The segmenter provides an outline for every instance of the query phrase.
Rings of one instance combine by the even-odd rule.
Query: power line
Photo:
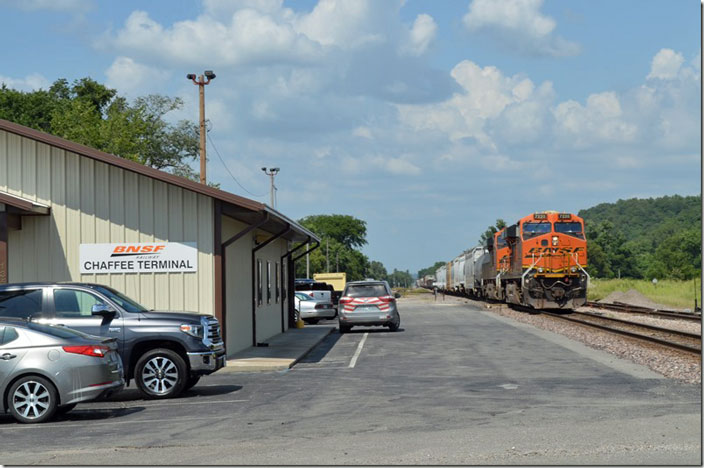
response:
[[[264,197],[264,195],[258,195],[251,192],[244,187],[230,171],[221,156],[210,135],[206,133],[211,145],[215,151],[220,161],[224,167],[227,172],[238,185],[246,192],[251,195],[255,197],[260,198]]]

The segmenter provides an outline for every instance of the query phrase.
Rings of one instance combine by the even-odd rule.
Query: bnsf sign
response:
[[[126,256],[148,254],[156,254],[165,249],[167,245],[163,244],[156,244],[154,245],[123,245],[115,246],[111,255],[111,257]]]

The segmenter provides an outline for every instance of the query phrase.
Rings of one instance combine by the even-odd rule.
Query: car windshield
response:
[[[346,296],[351,297],[375,297],[384,296],[388,294],[384,285],[382,284],[362,284],[358,285],[350,285],[346,292]]]
[[[577,222],[556,222],[554,226],[555,228],[555,232],[565,234],[582,239],[584,239],[584,236],[581,223]]]
[[[534,223],[523,223],[523,239],[529,239],[541,235],[546,234],[551,232],[551,222],[546,222]]]
[[[314,299],[307,295],[302,293],[296,293],[296,297],[300,300],[305,301],[310,301],[314,300]]]
[[[146,312],[148,311],[148,309],[126,296],[110,288],[104,286],[100,286],[95,288],[95,289],[109,298],[109,299],[117,304],[124,310],[131,313]]]
[[[51,325],[33,322],[30,322],[26,324],[29,329],[50,335],[55,337],[67,339],[81,337],[79,338],[96,338],[96,337],[76,330],[59,326],[53,326]]]

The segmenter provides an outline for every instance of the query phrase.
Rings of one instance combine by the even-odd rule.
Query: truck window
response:
[[[9,317],[26,318],[32,316],[39,316],[42,312],[42,289],[26,289],[24,290],[13,290],[0,292],[0,317]]]

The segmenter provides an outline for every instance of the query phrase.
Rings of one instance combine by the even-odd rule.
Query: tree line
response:
[[[315,215],[304,217],[297,222],[315,234],[321,239],[320,247],[309,254],[310,270],[310,276],[316,273],[333,272],[346,272],[347,281],[355,281],[370,278],[377,280],[386,280],[393,286],[410,286],[414,283],[411,274],[407,271],[399,271],[395,269],[390,274],[381,261],[370,260],[360,249],[368,243],[366,238],[367,230],[365,221],[348,215],[334,214],[330,215]],[[296,263],[296,277],[301,278],[306,277],[306,261],[304,257]]]

